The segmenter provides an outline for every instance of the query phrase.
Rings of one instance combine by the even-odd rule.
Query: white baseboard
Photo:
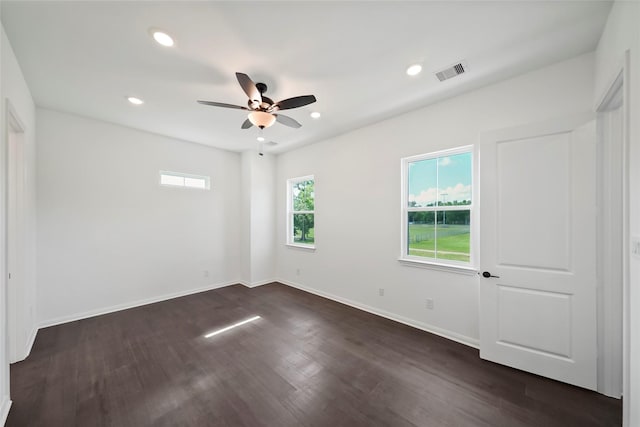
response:
[[[40,322],[39,328],[48,327],[93,317],[114,312],[128,309],[185,296],[203,292],[228,286],[238,284],[238,281],[218,283],[200,288],[177,292],[169,294],[165,294],[160,296],[125,303],[103,308],[83,312],[47,320]]]
[[[0,425],[4,426],[6,422],[12,402],[11,400],[10,400],[8,395],[7,395],[2,398],[2,403],[0,407]]]
[[[275,279],[268,279],[270,280],[266,280],[254,282],[252,282],[251,283],[244,281],[237,282],[249,288],[252,288],[264,285],[278,281]]]
[[[249,283],[242,281],[236,281],[214,284],[201,288],[169,294],[137,301],[60,317],[41,322],[40,328],[52,326],[132,308],[215,289],[237,284],[252,288],[275,282],[281,283],[352,307],[431,333],[474,348],[479,348],[479,340],[408,318],[335,295],[307,287],[303,285],[282,279],[272,279]],[[34,329],[29,341],[29,354],[38,329]]]
[[[32,330],[27,342],[25,349],[25,354],[24,358],[28,357],[31,352],[33,346],[39,329],[38,327],[34,327]]]
[[[341,303],[400,323],[446,338],[453,341],[478,349],[479,347],[479,340],[453,332],[431,325],[411,319],[373,307],[350,300],[345,298],[307,287],[303,285],[277,278],[277,282]]]
[[[31,332],[28,338],[24,348],[22,354],[18,356],[18,359],[11,362],[12,363],[14,363],[19,362],[24,360],[30,355],[37,333],[39,329],[38,327],[34,327]]]

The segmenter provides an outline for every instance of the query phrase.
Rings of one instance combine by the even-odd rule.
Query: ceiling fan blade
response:
[[[247,129],[253,126],[253,125],[249,119],[246,119],[243,123],[241,127],[241,129]]]
[[[301,107],[313,103],[317,101],[314,95],[303,95],[305,96],[300,96],[286,99],[278,102],[270,109],[272,110],[283,110]]]
[[[260,92],[257,88],[255,83],[251,80],[249,76],[245,74],[236,72],[236,76],[239,83],[242,88],[249,98],[251,100],[260,103],[262,102],[262,97]]]
[[[197,102],[204,105],[214,106],[228,108],[236,109],[249,110],[247,107],[240,106],[231,104],[215,102],[211,101],[206,101],[198,100]]]
[[[292,118],[290,117],[279,114],[274,114],[275,118],[276,116],[276,121],[284,125],[295,128],[300,128],[301,124]]]

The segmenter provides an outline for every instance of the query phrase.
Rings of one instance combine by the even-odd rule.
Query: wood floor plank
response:
[[[183,426],[354,427],[360,426],[497,427],[612,427],[621,425],[621,401],[479,359],[478,350],[281,284],[275,283],[251,289],[237,285],[39,330],[30,358],[11,366],[11,394],[13,403],[6,426],[83,426]],[[204,334],[257,315],[260,319],[208,339]]]

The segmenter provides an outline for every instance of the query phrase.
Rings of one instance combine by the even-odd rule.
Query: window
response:
[[[210,190],[210,177],[204,176],[193,175],[175,172],[160,171],[160,184],[164,186],[181,187]]]
[[[473,161],[471,146],[454,149],[402,159],[403,180],[402,223],[403,232],[401,260],[457,266],[470,267],[473,261],[472,242],[473,197],[472,193]]]
[[[287,181],[288,192],[287,205],[287,243],[290,245],[313,248],[315,243],[314,216],[315,209],[314,176],[304,176],[306,177],[294,178]]]

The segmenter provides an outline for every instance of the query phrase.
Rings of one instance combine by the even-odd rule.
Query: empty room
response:
[[[634,0],[374,1],[0,1],[0,61],[0,426],[219,426],[640,427],[640,24],[640,3]]]

